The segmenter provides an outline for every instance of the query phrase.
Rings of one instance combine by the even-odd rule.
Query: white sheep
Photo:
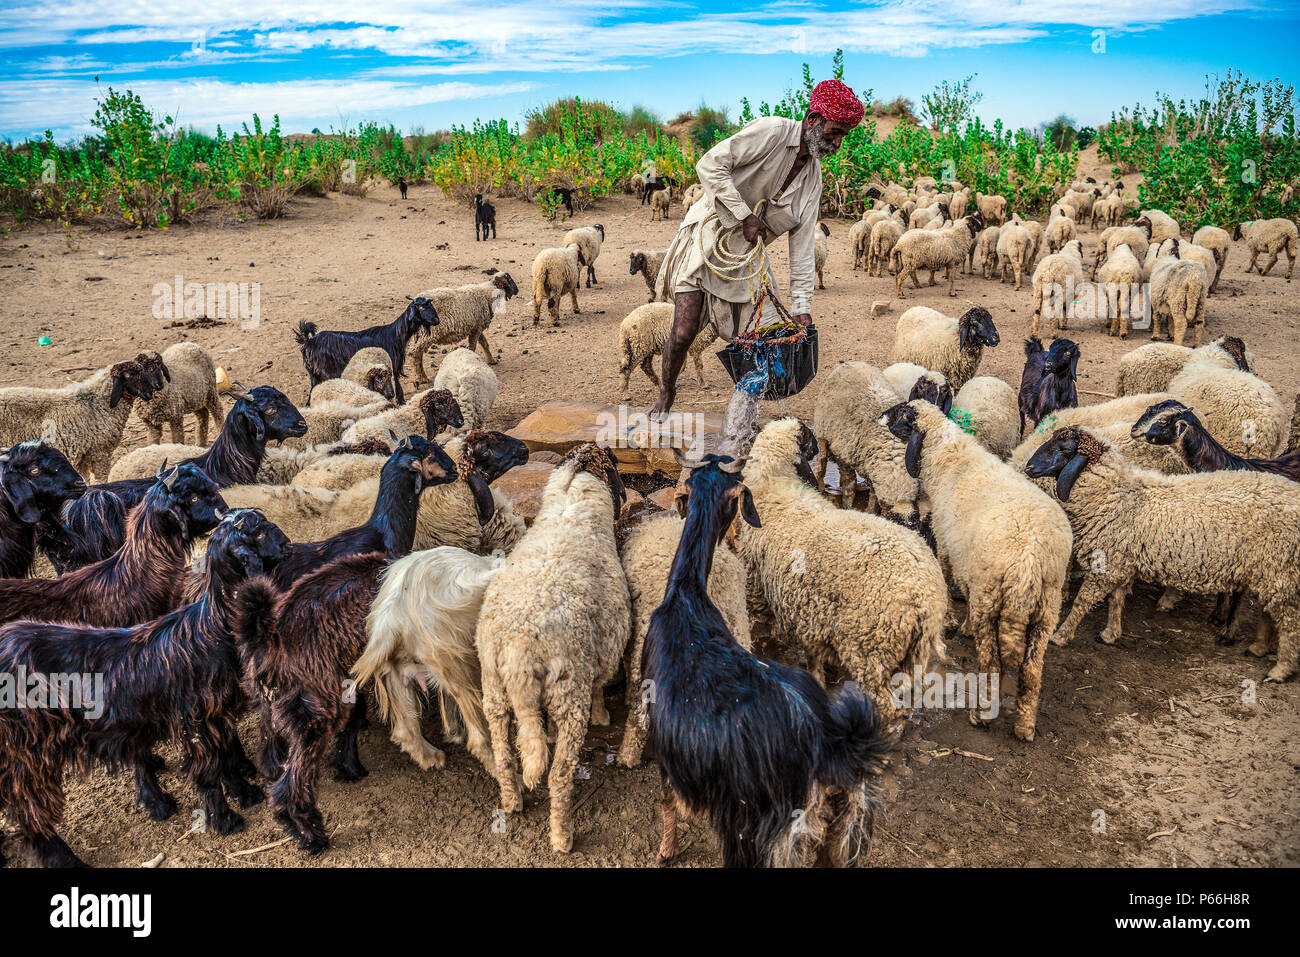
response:
[[[996,244],[997,259],[1000,272],[1000,281],[1005,282],[1014,277],[1014,287],[1017,291],[1022,288],[1022,279],[1028,271],[1033,251],[1033,238],[1028,230],[1018,224],[1010,223],[1000,228]]]
[[[953,398],[950,417],[969,433],[974,435],[987,450],[1004,461],[1010,456],[1020,441],[1020,415],[1017,391],[1000,379],[992,376],[979,376],[971,379],[963,385]]]
[[[1231,238],[1229,233],[1224,229],[1211,225],[1205,225],[1196,230],[1192,238],[1192,243],[1199,247],[1210,250],[1215,259],[1216,269],[1209,292],[1213,294],[1223,273],[1231,246]]]
[[[614,537],[615,491],[622,492],[612,455],[592,445],[578,447],[577,456],[556,468],[548,480],[536,520],[486,588],[475,636],[482,669],[483,698],[503,810],[511,814],[522,810],[509,731],[511,713],[516,720],[524,788],[536,788],[550,761],[551,847],[567,854],[573,843],[571,816],[574,774],[589,721],[602,726],[610,722],[603,700],[603,687],[616,673],[630,632],[630,597]],[[542,708],[557,727],[554,757],[549,757]]]
[[[1135,305],[1133,291],[1139,290],[1144,280],[1143,269],[1128,243],[1120,243],[1095,273],[1094,279],[1103,289],[1107,302],[1107,314],[1110,318],[1108,334],[1123,339],[1127,338],[1132,311]]]
[[[365,406],[354,406],[350,402],[329,400],[318,402],[300,410],[307,427],[305,435],[285,439],[278,448],[268,449],[269,454],[292,449],[303,449],[337,442],[358,423],[384,414],[393,408],[392,401],[382,398]],[[346,441],[357,441],[360,439],[350,439]]]
[[[985,308],[974,306],[955,319],[928,307],[916,306],[905,311],[898,320],[893,355],[893,362],[911,362],[943,375],[953,390],[959,390],[978,370],[984,347],[996,347],[1000,340],[990,314]]]
[[[1217,279],[1217,262],[1212,250],[1178,239],[1166,239],[1157,244],[1153,243],[1149,248],[1144,266],[1146,277],[1150,279],[1157,263],[1163,260],[1182,260],[1199,263],[1204,268],[1211,287]]]
[[[1286,280],[1290,282],[1297,256],[1300,251],[1300,239],[1296,223],[1281,217],[1267,220],[1245,221],[1238,224],[1232,236],[1233,240],[1245,240],[1250,256],[1245,272],[1249,273],[1256,265],[1256,260],[1261,253],[1268,254],[1270,258],[1266,266],[1257,267],[1261,276],[1267,275],[1276,263],[1281,252],[1285,250],[1288,257]]]
[[[576,293],[580,280],[580,269],[586,262],[579,246],[569,246],[562,248],[549,248],[538,253],[532,265],[534,325],[539,323],[542,304],[546,303],[553,325],[559,325],[559,301],[566,294],[572,298],[574,315],[581,314]]]
[[[986,195],[977,191],[974,195],[977,208],[984,222],[991,225],[1002,225],[1006,220],[1007,200],[999,195]]]
[[[897,243],[904,234],[905,228],[902,223],[891,218],[877,223],[873,226],[869,240],[868,275],[881,276],[886,265],[892,263],[892,254]]]
[[[424,358],[433,345],[451,345],[465,340],[469,350],[481,349],[487,362],[494,365],[498,362],[486,337],[486,332],[494,319],[505,314],[508,300],[518,293],[518,287],[508,272],[488,270],[492,277],[483,282],[461,286],[430,289],[419,294],[433,301],[439,317],[439,324],[421,333],[411,345],[411,360],[417,386],[428,381],[424,368]]]
[[[651,615],[663,601],[671,567],[681,539],[685,521],[677,514],[662,514],[632,526],[621,547],[621,560],[628,584],[631,604],[631,635],[624,657],[628,714],[618,759],[621,765],[630,768],[641,765],[646,734],[645,691],[642,686],[641,657]],[[727,546],[720,545],[715,551],[707,585],[708,596],[722,614],[733,637],[745,650],[753,650],[746,601],[746,570],[744,564]]]
[[[569,230],[564,236],[562,245],[566,247],[575,246],[581,249],[586,265],[587,273],[585,287],[590,288],[592,284],[597,282],[594,272],[594,263],[599,255],[604,238],[604,230],[601,223],[589,226],[579,227]]]
[[[460,410],[463,420],[460,430],[467,431],[485,427],[488,415],[498,395],[499,383],[496,375],[477,353],[467,348],[456,348],[441,361],[433,381],[433,390],[448,390]]]
[[[1127,244],[1131,250],[1141,263],[1145,260],[1149,245],[1147,233],[1142,229],[1132,226],[1112,226],[1102,231],[1098,239],[1098,246],[1094,261],[1094,274],[1108,255],[1120,245]]]
[[[0,447],[6,448],[28,440],[43,440],[63,453],[76,470],[88,478],[92,475],[101,482],[108,476],[111,456],[121,440],[125,425],[136,398],[148,401],[163,383],[160,369],[155,381],[142,359],[149,355],[157,359],[157,353],[142,354],[135,359],[113,364],[76,383],[51,389],[19,386],[0,388]]]
[[[869,245],[873,224],[864,220],[855,221],[850,227],[848,239],[853,258],[853,264],[852,269],[855,271],[866,266],[869,253]]]
[[[923,268],[930,272],[930,285],[935,285],[934,276],[938,270],[945,270],[948,283],[948,294],[955,297],[954,278],[967,258],[975,237],[982,225],[978,217],[966,217],[954,223],[951,229],[935,231],[923,230],[910,230],[897,240],[891,256],[897,261],[896,296],[903,298],[903,279],[910,276],[916,289],[921,287],[916,271]]]
[[[1031,336],[1037,338],[1045,306],[1051,315],[1053,333],[1066,330],[1068,313],[1074,298],[1075,290],[1084,282],[1082,244],[1078,239],[1066,242],[1059,252],[1044,257],[1035,268],[1032,279],[1033,296],[1035,305],[1031,327]]]
[[[1180,238],[1180,226],[1172,217],[1160,210],[1142,210],[1138,219],[1134,222],[1136,226],[1144,230],[1149,241],[1157,244],[1168,238]]]
[[[1050,254],[1059,252],[1066,243],[1076,238],[1075,218],[1064,215],[1059,215],[1049,220],[1044,232],[1044,237]]]
[[[931,504],[931,523],[935,540],[969,609],[962,631],[975,639],[979,672],[1000,675],[1002,662],[1020,661],[1014,733],[1023,740],[1034,740],[1045,647],[1056,627],[1071,555],[1071,526],[1061,509],[1027,478],[991,454],[934,405],[921,399],[893,408],[885,417],[892,433],[906,444],[906,460]],[[969,714],[973,724],[987,724],[987,716],[973,709]]]
[[[998,265],[997,246],[1000,239],[1001,227],[997,226],[988,226],[981,231],[968,254],[967,263],[969,272],[974,273],[974,259],[977,252],[980,256],[984,279],[990,279],[999,269]]]
[[[1286,444],[1290,419],[1290,410],[1269,383],[1253,373],[1206,363],[1187,363],[1169,383],[1168,391],[1186,405],[1194,408],[1203,425],[1229,451],[1242,456],[1268,458],[1281,454]]]
[[[1103,599],[1109,598],[1109,616],[1099,640],[1112,645],[1121,635],[1123,604],[1136,579],[1183,592],[1205,594],[1248,592],[1255,596],[1262,610],[1259,637],[1249,651],[1263,657],[1277,641],[1277,661],[1266,680],[1282,682],[1296,673],[1300,643],[1300,485],[1276,474],[1224,471],[1165,477],[1128,463],[1115,446],[1085,428],[1058,430],[1027,466],[1028,474],[1055,482],[1056,494],[1074,530],[1074,551],[1085,577],[1070,611],[1052,640],[1058,645],[1068,643],[1085,614]]]
[[[448,390],[430,388],[409,397],[403,405],[380,410],[355,419],[337,438],[346,443],[357,443],[370,439],[389,440],[394,433],[399,440],[413,434],[432,438],[444,428],[459,428],[455,423],[458,419],[463,421],[463,413]],[[439,430],[429,435],[430,422],[435,422]]]
[[[169,425],[172,443],[184,443],[184,415],[192,413],[196,416],[196,443],[205,447],[208,443],[208,425],[209,415],[217,428],[225,417],[218,394],[215,366],[211,355],[207,350],[193,342],[182,342],[169,347],[162,353],[162,361],[166,370],[167,386],[150,400],[141,404],[137,411],[146,428],[149,443],[156,444],[161,442],[163,424]]]
[[[1174,345],[1181,345],[1189,326],[1193,328],[1193,346],[1200,346],[1204,327],[1206,298],[1208,294],[1209,278],[1203,265],[1199,262],[1170,259],[1157,262],[1150,276],[1151,335],[1153,339],[1159,338],[1162,319]]]
[[[633,309],[621,323],[619,329],[619,346],[621,383],[620,388],[626,393],[633,369],[639,366],[657,387],[661,384],[653,366],[654,357],[660,356],[673,328],[674,305],[670,303],[648,303]],[[702,355],[717,338],[716,328],[710,323],[705,323],[688,349],[694,364],[699,388],[705,388]]]

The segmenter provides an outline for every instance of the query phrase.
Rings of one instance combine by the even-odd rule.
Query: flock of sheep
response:
[[[714,456],[684,460],[673,510],[633,514],[613,454],[593,444],[532,456],[522,441],[486,427],[500,387],[487,331],[519,290],[509,273],[489,269],[483,282],[419,293],[393,322],[352,333],[300,325],[295,333],[311,389],[301,410],[275,388],[226,382],[205,348],[187,342],[116,363],[69,387],[0,389],[0,673],[103,675],[102,702],[0,709],[0,808],[21,841],[45,865],[80,863],[60,834],[64,769],[100,761],[135,769],[138,804],[160,821],[178,809],[159,781],[158,744],[175,743],[212,828],[225,835],[243,826],[238,811],[268,798],[277,822],[309,854],[328,848],[316,783],[328,751],[341,781],[365,776],[356,745],[371,697],[396,742],[422,769],[444,768],[445,756],[420,730],[424,703],[437,701],[446,741],[463,744],[497,780],[506,813],[548,774],[553,849],[571,849],[574,778],[588,724],[608,724],[603,688],[623,670],[629,713],[618,762],[635,768],[649,739],[664,778],[662,863],[674,855],[678,807],[711,818],[727,864],[859,860],[879,797],[872,783],[906,709],[891,696],[891,677],[942,665],[948,628],[973,638],[982,674],[1017,669],[1015,736],[1033,741],[1048,641],[1065,644],[1094,604],[1110,601],[1103,642],[1119,638],[1124,600],[1138,579],[1164,588],[1163,611],[1185,594],[1218,594],[1220,640],[1230,640],[1243,597],[1252,596],[1261,614],[1254,655],[1278,655],[1268,680],[1294,676],[1300,644],[1300,418],[1261,376],[1244,341],[1226,334],[1202,345],[1206,298],[1214,293],[1234,238],[1205,226],[1188,241],[1163,212],[1143,209],[1130,227],[1122,184],[1073,183],[1041,223],[1010,214],[1003,198],[924,178],[873,189],[874,207],[849,229],[854,268],[913,280],[975,272],[1032,288],[1035,310],[1020,384],[978,374],[984,352],[1002,341],[992,314],[976,306],[955,317],[918,305],[898,317],[890,367],[849,360],[823,372],[811,426],[789,417],[765,424],[742,463]],[[1109,333],[1126,337],[1124,291],[1149,282],[1152,313],[1174,340],[1137,347],[1120,361],[1115,400],[1080,408],[1074,374],[1081,349],[1061,334],[1046,348],[1037,336],[1042,318],[1063,334],[1068,320],[1051,288],[1084,283],[1081,223],[1104,223],[1092,269],[1111,306]],[[595,224],[574,229],[533,261],[533,323],[592,283],[606,231]],[[622,389],[638,366],[658,385],[653,364],[672,328],[673,305],[654,300],[663,251],[636,249],[628,266],[650,289],[618,329]],[[1273,219],[1237,229],[1262,274],[1297,251],[1296,224]],[[531,459],[552,465],[535,519],[527,523],[492,482]],[[112,462],[133,409],[149,441]],[[261,733],[255,761],[246,755],[236,724],[252,712]],[[753,657],[755,635],[771,635],[772,653],[808,671]],[[698,380],[716,333],[706,328],[691,348]],[[823,689],[832,664],[853,682],[831,698]],[[1083,578],[1064,622],[1059,617],[1073,568]],[[649,197],[656,218],[675,196],[672,183]],[[452,347],[429,380],[424,363],[435,345]],[[825,226],[816,243],[819,284],[828,253]],[[197,418],[197,445],[184,444],[184,417]],[[857,475],[868,486],[866,509],[856,509]],[[401,379],[409,367],[418,391],[407,397]]]

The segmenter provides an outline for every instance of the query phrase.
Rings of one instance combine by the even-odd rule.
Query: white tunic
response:
[[[669,299],[673,293],[701,290],[706,294],[708,313],[724,340],[734,338],[749,318],[756,289],[751,281],[738,281],[715,273],[705,262],[710,259],[719,231],[736,227],[755,212],[768,228],[768,242],[788,233],[790,268],[790,311],[796,315],[810,312],[815,278],[814,243],[822,189],[820,161],[811,157],[785,190],[780,190],[797,157],[801,140],[802,122],[780,117],[760,117],[708,151],[697,163],[697,171],[705,196],[691,206],[668,249],[657,282],[657,291]],[[726,246],[736,256],[750,248],[738,231]]]

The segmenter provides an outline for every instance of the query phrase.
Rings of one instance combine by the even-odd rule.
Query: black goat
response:
[[[440,322],[433,304],[426,296],[412,299],[397,319],[385,325],[374,326],[358,332],[318,331],[315,323],[301,321],[294,335],[299,345],[311,387],[327,379],[340,377],[353,355],[362,348],[375,347],[383,349],[389,356],[392,365],[397,402],[405,401],[400,379],[410,339],[420,331],[430,329]]]
[[[299,410],[277,389],[263,385],[250,391],[236,383],[230,393],[238,400],[227,415],[215,442],[204,454],[180,462],[197,467],[220,488],[254,483],[268,443],[306,434],[306,424]],[[125,538],[125,515],[145,496],[155,479],[123,479],[91,486],[82,497],[42,521],[38,530],[38,544],[60,574],[106,558],[120,548]]]
[[[407,198],[408,184],[404,177],[399,176],[398,182],[401,198],[406,201]]]
[[[99,628],[23,621],[0,628],[0,673],[79,678],[55,688],[51,680],[40,690],[49,698],[30,707],[0,709],[0,807],[42,864],[59,868],[83,864],[56,831],[64,810],[64,767],[102,762],[113,768],[134,764],[139,803],[157,820],[174,814],[176,803],[156,779],[162,763],[152,752],[160,741],[173,741],[183,750],[182,770],[203,799],[204,823],[223,835],[240,830],[244,819],[228,805],[221,784],[246,808],[265,798],[248,778],[253,769],[239,744],[235,722],[246,701],[241,689],[239,660],[231,635],[234,592],[248,576],[259,574],[286,554],[289,540],[255,510],[229,513],[213,532],[206,555],[205,581],[197,600],[162,617],[131,628]]]
[[[495,207],[485,200],[482,194],[475,194],[475,221],[476,241],[488,239],[488,231],[491,230],[492,238],[496,239]]]
[[[570,217],[574,215],[574,208],[572,202],[572,195],[575,190],[572,188],[553,186],[549,190],[565,208]]]
[[[679,180],[674,177],[663,176],[663,177],[646,178],[642,198],[642,206],[650,202],[650,198],[654,191],[666,188],[677,189],[679,185]]]
[[[1131,428],[1131,437],[1156,445],[1171,445],[1177,448],[1181,457],[1191,470],[1198,473],[1225,470],[1264,472],[1278,475],[1300,483],[1300,450],[1270,459],[1242,457],[1227,450],[1208,432],[1193,411],[1178,401],[1170,399],[1150,406]]]
[[[869,697],[850,685],[833,700],[810,673],[751,655],[737,643],[707,593],[707,581],[717,544],[738,513],[755,528],[760,522],[736,464],[730,457],[711,455],[690,470],[688,512],[662,604],[652,613],[643,651],[643,674],[650,683],[648,736],[661,771],[663,834],[658,862],[665,863],[675,854],[677,803],[690,811],[709,814],[726,866],[780,865],[805,860],[814,849],[825,850],[831,863],[855,863],[869,843],[878,792],[873,780],[893,746]]]
[[[410,553],[414,540],[420,495],[424,488],[450,483],[458,479],[457,466],[440,446],[418,435],[412,435],[401,441],[382,467],[377,498],[371,515],[365,524],[341,532],[323,541],[294,544],[290,555],[276,567],[273,579],[278,590],[287,590],[297,579],[321,566],[344,556],[378,551],[392,560]]]
[[[0,579],[0,623],[21,619],[74,622],[101,627],[126,627],[161,616],[176,606],[185,567],[193,540],[216,526],[226,507],[215,484],[195,466],[183,464],[170,469],[163,468],[141,503],[128,514],[125,539],[121,548],[108,558],[54,579]]]
[[[42,519],[58,515],[65,502],[78,498],[86,489],[84,481],[61,452],[41,441],[26,441],[7,449],[0,449],[0,578],[22,578],[29,575],[36,550],[37,526]]]
[[[1078,403],[1076,374],[1079,355],[1078,345],[1071,340],[1060,338],[1054,340],[1049,349],[1044,349],[1040,340],[1036,336],[1025,341],[1026,360],[1018,395],[1021,434],[1024,433],[1026,421],[1034,428],[1046,416],[1060,409],[1076,407]]]

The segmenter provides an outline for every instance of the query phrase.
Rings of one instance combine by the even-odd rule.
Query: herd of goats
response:
[[[548,774],[551,847],[570,851],[577,762],[589,725],[609,723],[603,690],[623,672],[629,713],[619,763],[636,767],[647,744],[662,774],[662,864],[675,856],[678,811],[708,817],[726,865],[853,864],[865,859],[885,768],[907,711],[891,694],[891,678],[943,664],[949,628],[973,639],[982,675],[1017,669],[1014,735],[1033,741],[1047,643],[1065,644],[1094,605],[1110,602],[1103,643],[1119,639],[1124,600],[1139,579],[1165,589],[1161,611],[1186,594],[1217,595],[1220,641],[1230,641],[1244,598],[1252,598],[1261,619],[1252,654],[1277,656],[1268,680],[1292,677],[1300,644],[1300,419],[1260,375],[1243,340],[1223,335],[1198,347],[1155,341],[1123,357],[1114,400],[1078,406],[1076,342],[1030,338],[1019,388],[977,372],[983,352],[1001,341],[990,312],[976,306],[957,318],[917,305],[898,318],[892,366],[845,361],[823,377],[811,426],[791,417],[764,424],[743,458],[684,452],[672,508],[635,511],[611,449],[586,442],[559,456],[484,427],[498,387],[485,331],[518,289],[508,273],[492,271],[484,282],[422,293],[391,323],[359,332],[296,330],[312,391],[301,411],[275,388],[227,382],[204,348],[189,342],[116,363],[69,387],[0,389],[0,806],[12,835],[44,866],[83,863],[60,835],[66,769],[132,769],[138,806],[160,821],[179,809],[160,781],[159,746],[174,746],[209,828],[225,836],[244,826],[240,812],[267,799],[277,822],[304,852],[320,854],[330,843],[316,795],[327,757],[343,782],[367,775],[357,750],[369,703],[421,768],[443,768],[447,758],[420,731],[423,706],[437,702],[446,741],[462,744],[496,779],[505,813]],[[530,460],[551,468],[531,523],[491,483]],[[978,233],[962,235],[950,261],[911,255],[904,228],[900,276],[960,266]],[[605,231],[538,255],[590,270]],[[865,228],[914,216],[917,195],[902,191]],[[112,461],[133,408],[151,441]],[[623,329],[624,377],[664,342],[661,328],[634,357]],[[422,364],[431,344],[466,341],[443,357],[430,384]],[[753,654],[761,624],[788,664]],[[237,726],[251,712],[261,733],[252,759]],[[496,235],[492,209],[479,198],[475,233]],[[423,390],[407,398],[400,380],[409,357]],[[1060,620],[1072,567],[1083,576],[1070,611]],[[197,417],[197,446],[183,445],[188,414]],[[855,508],[856,474],[869,490],[866,510]],[[838,502],[826,489],[829,464],[839,468]],[[946,202],[933,241],[953,231]],[[828,664],[851,680],[828,691]],[[221,427],[208,446],[208,417]]]

